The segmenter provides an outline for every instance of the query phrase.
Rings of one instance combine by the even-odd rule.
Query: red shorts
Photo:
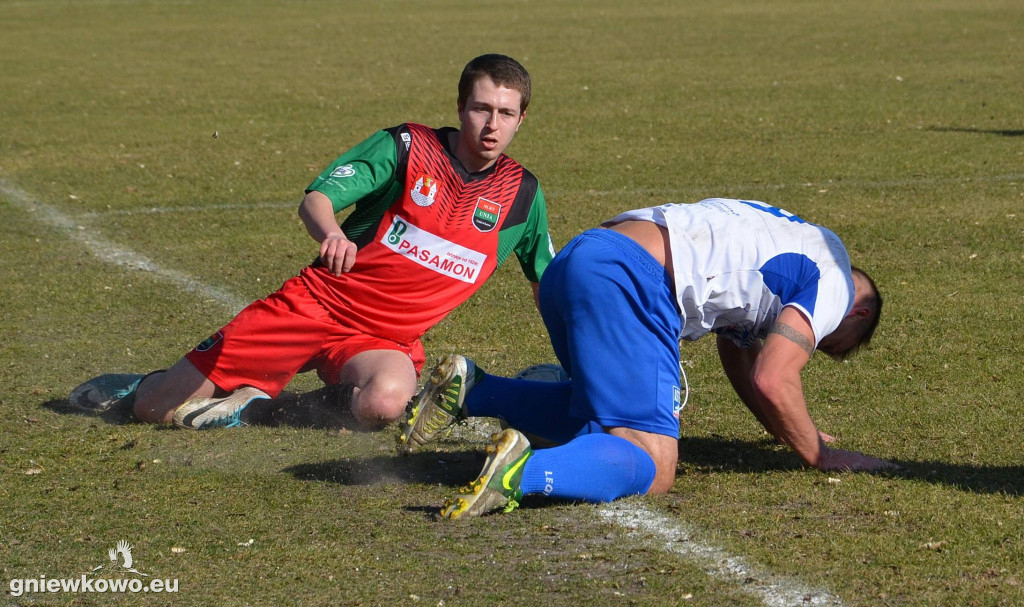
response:
[[[339,384],[341,368],[355,355],[369,350],[395,350],[407,354],[419,375],[425,361],[424,348],[419,340],[406,344],[366,334],[357,329],[346,326],[330,315],[322,305],[314,299],[300,278],[295,277],[285,282],[281,289],[265,298],[254,302],[243,310],[229,323],[186,355],[187,359],[220,389],[230,392],[242,386],[253,386],[276,397],[297,373],[316,369],[322,380],[329,385]]]

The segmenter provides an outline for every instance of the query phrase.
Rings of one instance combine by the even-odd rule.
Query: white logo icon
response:
[[[122,539],[118,543],[115,548],[108,549],[108,554],[109,558],[112,563],[111,568],[134,573],[148,577],[148,574],[140,572],[133,567],[132,547],[127,541]],[[93,572],[104,567],[102,565],[95,568]]]
[[[340,166],[333,170],[330,176],[340,178],[345,178],[354,176],[356,172],[355,168],[350,164],[346,165]]]
[[[120,540],[115,548],[111,548],[108,552],[111,561],[116,565],[118,561],[118,555],[122,556],[124,560],[122,566],[125,569],[131,569],[133,562],[130,544],[125,540]]]

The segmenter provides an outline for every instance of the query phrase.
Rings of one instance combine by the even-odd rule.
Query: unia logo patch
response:
[[[440,237],[417,227],[399,216],[394,216],[390,229],[383,235],[380,242],[389,249],[418,264],[440,274],[471,284],[476,282],[480,275],[487,257],[486,255]]]
[[[494,229],[499,221],[502,207],[498,204],[484,198],[479,197],[475,208],[473,218],[473,223],[476,228],[483,232],[488,232]]]
[[[434,203],[438,188],[437,180],[426,174],[420,173],[410,192],[410,195],[414,203],[422,207],[427,207]]]

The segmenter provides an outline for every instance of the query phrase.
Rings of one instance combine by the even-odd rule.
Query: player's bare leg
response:
[[[353,386],[353,392],[351,398],[351,410],[357,421],[367,429],[379,429],[396,420],[402,416],[411,397],[415,394],[417,386],[417,377],[415,368],[409,356],[397,350],[369,350],[353,356],[343,367],[340,374],[340,383]]]
[[[608,433],[628,440],[645,451],[655,463],[656,471],[654,480],[646,493],[650,494],[657,494],[666,493],[673,487],[678,461],[678,439],[669,436],[620,427],[608,428]]]
[[[141,382],[136,391],[134,410],[135,417],[145,423],[170,423],[177,408],[187,401],[195,397],[212,397],[218,388],[191,363],[183,357],[167,371],[150,375]]]

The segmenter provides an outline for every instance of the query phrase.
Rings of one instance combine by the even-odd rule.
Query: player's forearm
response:
[[[320,244],[329,236],[342,234],[334,213],[333,205],[325,195],[316,191],[312,191],[305,196],[297,211],[311,237]]]
[[[737,395],[758,421],[771,435],[778,437],[777,431],[772,427],[771,418],[767,416],[751,383],[752,370],[760,349],[760,344],[748,349],[741,349],[725,337],[717,336],[718,353],[725,373]]]
[[[791,378],[754,378],[755,390],[762,405],[764,415],[769,419],[777,437],[791,447],[806,464],[818,468],[823,451],[827,448],[821,440],[816,427],[809,415],[798,376],[795,380]]]

